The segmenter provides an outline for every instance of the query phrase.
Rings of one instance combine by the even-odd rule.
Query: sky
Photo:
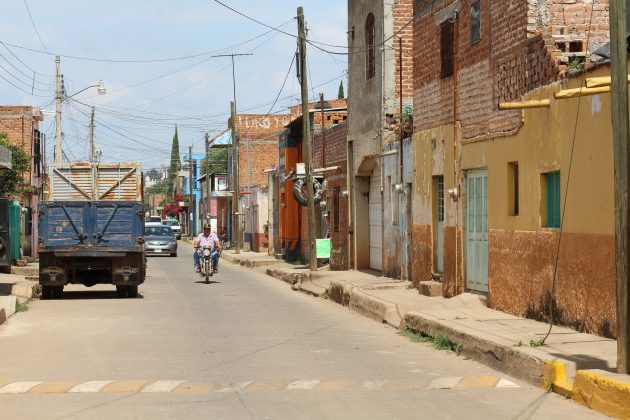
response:
[[[168,164],[174,127],[178,126],[181,156],[193,145],[193,153],[204,153],[203,135],[208,132],[211,138],[226,128],[233,94],[231,61],[229,57],[211,57],[222,54],[254,54],[235,58],[237,101],[237,113],[253,113],[286,112],[287,107],[299,103],[300,89],[294,65],[289,71],[296,49],[296,39],[248,19],[213,0],[186,0],[177,2],[162,0],[116,0],[102,1],[78,0],[0,0],[3,12],[0,16],[0,105],[30,105],[42,107],[46,116],[40,128],[47,136],[47,159],[52,160],[55,128],[54,109],[55,55],[61,55],[61,70],[69,97],[103,79],[107,90],[106,95],[98,95],[94,86],[63,102],[63,150],[70,160],[86,160],[88,156],[89,118],[91,107],[95,107],[95,142],[102,153],[102,161],[141,161],[145,170]],[[297,34],[297,6],[303,6],[308,28],[308,39],[329,51],[344,52],[342,48],[323,45],[347,46],[347,5],[346,1],[290,0],[258,1],[254,0],[221,0],[225,5],[265,24],[291,34]],[[324,92],[326,98],[336,98],[340,81],[346,86],[347,55],[324,52],[309,45],[309,92],[312,100]],[[272,104],[280,92],[279,100]]]

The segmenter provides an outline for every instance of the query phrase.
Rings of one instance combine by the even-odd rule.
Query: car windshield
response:
[[[145,230],[145,235],[148,236],[172,236],[172,231],[170,227],[165,227],[167,226],[161,227],[156,226],[154,227],[147,227]]]
[[[165,220],[167,221],[162,221],[162,224],[169,226],[179,226],[179,222],[174,220]]]

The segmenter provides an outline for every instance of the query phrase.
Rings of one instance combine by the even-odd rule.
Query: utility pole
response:
[[[89,160],[91,164],[94,164],[95,160],[95,155],[94,134],[94,117],[95,109],[93,106],[91,109],[91,113],[89,131],[89,138],[90,142],[89,151]]]
[[[62,120],[61,116],[62,106],[62,83],[60,69],[60,56],[56,56],[55,60],[56,66],[56,88],[55,92],[56,106],[55,121],[56,125],[55,140],[55,164],[60,164],[63,162],[62,157]]]
[[[610,5],[610,35],[611,57],[611,91],[614,162],[615,186],[616,280],[617,304],[616,308],[617,328],[617,373],[630,374],[630,311],[628,286],[630,275],[630,250],[627,245],[630,238],[630,228],[629,211],[630,203],[628,191],[630,183],[630,166],[628,98],[627,75],[627,49],[626,30],[627,6],[625,0],[611,0]]]
[[[324,93],[320,93],[321,114],[322,126],[322,168],[326,168],[326,154],[325,156],[326,150],[325,146],[326,144],[326,135],[325,131],[326,129],[325,122],[324,97]]]
[[[299,58],[301,82],[302,113],[303,127],[303,138],[307,195],[309,238],[310,245],[309,254],[310,271],[317,271],[315,222],[315,210],[313,193],[312,164],[312,142],[310,124],[309,103],[308,99],[307,70],[306,41],[305,26],[303,8],[301,6],[297,8],[298,18]]]
[[[189,234],[191,240],[194,236],[194,219],[190,217],[193,215],[194,202],[193,185],[193,174],[194,176],[193,168],[192,145],[189,148],[189,216],[188,214]]]
[[[92,187],[92,196],[95,201],[97,197],[96,175],[95,166],[94,136],[94,118],[95,108],[92,106],[91,113],[89,131],[89,139],[90,143],[89,150],[89,159],[91,171]]]
[[[240,254],[241,243],[240,222],[239,217],[240,213],[239,206],[239,172],[240,166],[239,153],[238,134],[235,127],[236,123],[235,119],[236,111],[236,89],[235,66],[234,58],[241,56],[249,56],[254,55],[251,53],[243,53],[239,54],[226,54],[211,56],[216,58],[223,57],[231,57],[233,84],[233,101],[231,104],[232,136],[232,143],[233,155],[232,159],[233,167],[233,176],[232,185],[233,189],[232,212],[233,240],[235,243],[235,253]]]
[[[206,182],[205,205],[205,210],[206,214],[204,218],[209,224],[210,214],[210,180],[209,169],[210,165],[209,150],[209,134],[206,132],[204,136],[205,142],[206,166],[205,174],[206,174],[205,178]]]
[[[240,185],[240,157],[238,133],[236,127],[236,104],[233,100],[231,103],[231,129],[233,148],[233,198],[232,202],[233,220],[233,228],[235,244],[235,253],[240,255],[241,242],[240,219],[240,207],[239,203]]]

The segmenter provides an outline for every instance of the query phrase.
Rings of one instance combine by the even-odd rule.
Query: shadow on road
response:
[[[211,280],[207,283],[204,281],[206,280],[200,280],[195,282],[195,283],[200,284],[220,284],[222,282],[217,281],[213,281]]]
[[[122,300],[127,299],[143,299],[144,297],[142,294],[138,293],[137,298],[124,298],[118,297],[115,290],[111,291],[64,291],[63,297],[61,300],[99,300],[118,299]],[[47,300],[58,300],[60,299],[44,299]]]

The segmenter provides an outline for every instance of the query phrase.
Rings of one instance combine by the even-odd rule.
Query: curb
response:
[[[567,366],[570,362],[557,359],[546,359],[547,355],[541,352],[539,356],[520,350],[512,344],[501,344],[442,323],[439,319],[432,319],[419,312],[411,311],[401,315],[397,304],[369,294],[369,290],[363,290],[349,283],[333,280],[327,289],[320,285],[316,285],[323,293],[327,291],[331,300],[379,322],[388,324],[400,330],[406,327],[433,337],[440,335],[446,336],[453,344],[462,344],[462,354],[501,372],[520,379],[534,386],[546,389],[603,414],[619,418],[630,418],[630,376],[617,374],[597,369],[576,371],[573,381],[567,376]],[[309,272],[301,273],[290,272],[280,269],[267,269],[267,274],[291,284],[292,289],[319,296],[309,291],[314,285]]]
[[[16,296],[8,295],[10,296],[0,296],[0,325],[7,321],[6,320],[17,312],[17,308],[18,300]]]
[[[573,387],[572,400],[587,407],[616,418],[630,418],[630,376],[612,373],[596,369],[592,370],[578,370]]]

